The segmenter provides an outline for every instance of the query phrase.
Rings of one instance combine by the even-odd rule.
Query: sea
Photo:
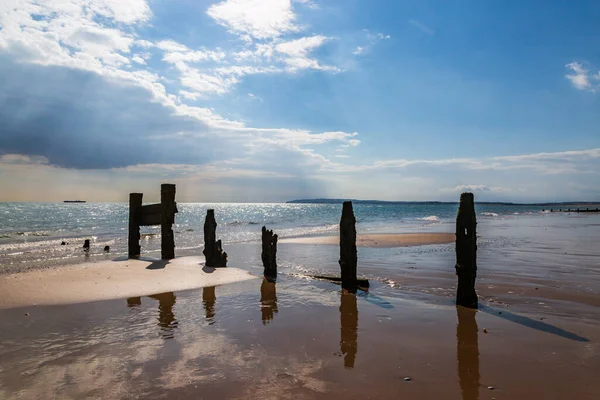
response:
[[[0,203],[0,273],[23,271],[27,269],[74,263],[102,258],[127,255],[128,221],[128,203]],[[179,203],[174,228],[177,255],[200,253],[203,246],[203,225],[207,209],[214,209],[218,225],[217,237],[223,240],[224,245],[259,242],[262,226],[272,229],[282,238],[330,235],[337,234],[342,204],[258,203],[223,203],[215,204],[193,203]],[[356,203],[354,207],[358,233],[445,232],[453,232],[458,204],[444,203],[394,203],[372,204]],[[549,214],[548,206],[492,204],[476,204],[476,210],[478,221],[513,220],[525,218],[542,218]],[[160,250],[160,225],[141,228],[141,245],[143,254],[156,255]],[[92,249],[88,252],[83,252],[82,247],[85,239],[90,239]],[[104,252],[105,246],[110,246],[110,254]]]

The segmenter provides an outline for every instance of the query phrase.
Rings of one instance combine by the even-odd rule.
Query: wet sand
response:
[[[600,366],[600,329],[597,324],[552,317],[540,322],[538,316],[491,308],[477,311],[454,307],[450,301],[426,302],[410,297],[389,297],[376,294],[382,287],[376,283],[371,293],[346,294],[333,284],[284,276],[276,284],[258,280],[175,293],[75,305],[13,309],[0,311],[4,323],[0,335],[1,344],[0,397],[9,399],[50,398],[93,398],[268,399],[379,399],[402,398],[437,399],[595,399],[600,386],[596,376]]]
[[[359,249],[359,274],[371,280],[369,293],[346,294],[334,283],[310,279],[308,274],[339,274],[339,253],[333,245],[282,243],[278,250],[279,276],[276,284],[259,279],[183,291],[158,291],[153,295],[79,304],[0,309],[0,398],[62,398],[301,399],[379,399],[402,398],[427,399],[597,399],[600,388],[600,250],[597,246],[600,219],[554,217],[534,220],[480,222],[477,290],[481,300],[479,311],[458,308],[453,304],[456,287],[453,244]],[[262,273],[259,244],[225,245],[230,258],[242,269],[258,276]]]
[[[145,258],[137,260],[120,259],[113,261],[101,261],[53,269],[37,270],[21,273],[0,275],[0,309],[37,305],[53,305],[78,303],[147,295],[163,292],[177,291],[242,281],[257,278],[246,271],[235,268],[204,268],[204,257],[182,257],[167,261]]]
[[[362,247],[383,248],[430,245],[453,243],[455,240],[455,234],[443,232],[428,232],[426,233],[382,233],[357,235],[357,246]],[[297,244],[328,245],[339,245],[339,236],[319,236],[317,237],[310,237],[288,238],[280,240],[281,243]]]

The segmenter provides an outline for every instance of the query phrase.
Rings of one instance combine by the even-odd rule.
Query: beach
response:
[[[276,283],[263,280],[259,241],[224,242],[229,258],[228,269],[205,269],[202,255],[184,256],[165,264],[150,256],[134,261],[108,255],[81,263],[0,274],[2,297],[0,308],[0,397],[9,399],[50,398],[98,398],[313,399],[317,398],[528,399],[596,399],[600,389],[600,252],[596,244],[600,233],[600,216],[558,214],[508,217],[481,216],[478,226],[478,279],[479,311],[455,306],[456,277],[452,222],[384,229],[358,226],[358,277],[370,279],[370,291],[350,295],[334,283],[313,279],[309,275],[339,275],[337,236],[319,234],[281,239],[278,250],[279,272]]]

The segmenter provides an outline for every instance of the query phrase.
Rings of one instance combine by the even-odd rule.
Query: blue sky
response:
[[[177,183],[179,201],[283,201],[294,198],[325,197],[400,200],[456,200],[461,191],[473,190],[479,200],[524,201],[600,200],[600,24],[600,2],[529,1],[525,2],[348,0],[55,0],[4,0],[0,8],[0,171],[3,187],[0,200],[50,201],[76,197],[91,200],[126,200],[128,192],[141,191],[155,198],[161,181]]]

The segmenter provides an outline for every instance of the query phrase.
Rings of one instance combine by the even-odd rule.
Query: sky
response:
[[[126,201],[130,192],[144,192],[144,200],[157,200],[161,183],[176,183],[178,201],[215,202],[273,202],[316,197],[392,200],[428,200],[457,201],[462,191],[472,191],[479,201],[600,201],[600,2],[539,0],[499,2],[452,0],[4,0],[0,4],[0,201],[60,201],[71,198],[92,201]]]

